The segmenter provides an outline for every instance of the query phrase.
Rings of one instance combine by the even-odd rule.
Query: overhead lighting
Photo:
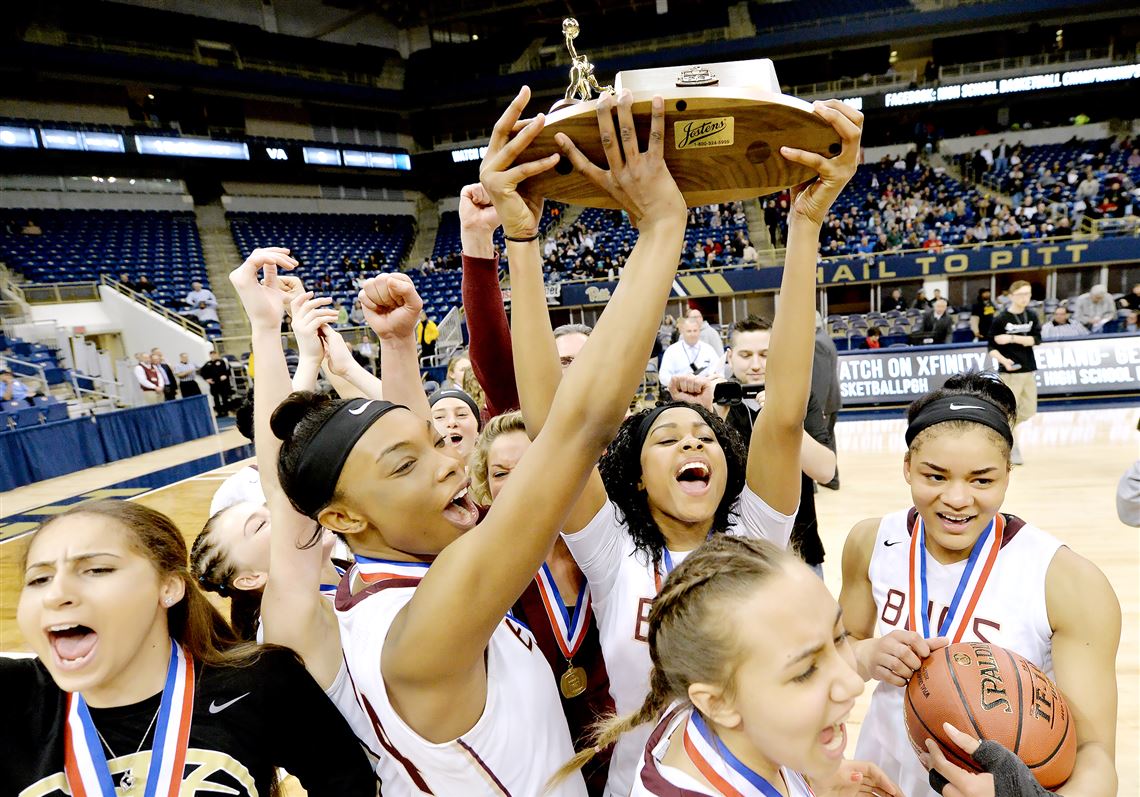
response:
[[[147,95],[147,99],[152,100],[156,99],[155,98],[155,95],[151,93],[148,93]]]
[[[472,34],[471,38],[473,42],[474,41],[478,41],[479,39],[479,35],[477,34]]]

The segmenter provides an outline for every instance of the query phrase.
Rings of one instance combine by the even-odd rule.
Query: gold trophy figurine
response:
[[[580,28],[576,18],[565,18],[562,27],[566,46],[571,58],[570,78],[563,102],[556,105],[557,108],[577,101],[588,101],[605,91],[613,92],[612,86],[600,86],[594,74],[594,67],[585,55],[579,55],[576,51],[573,41],[579,34]]]

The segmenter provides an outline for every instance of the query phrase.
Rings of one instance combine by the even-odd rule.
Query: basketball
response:
[[[981,771],[976,762],[947,739],[942,727],[944,721],[978,738],[996,741],[1020,757],[1043,787],[1053,789],[1066,781],[1073,770],[1076,751],[1076,726],[1062,694],[1045,674],[1022,656],[995,645],[974,642],[953,644],[930,655],[912,677],[906,689],[904,712],[909,737],[916,752],[926,752],[925,741],[933,737],[950,761],[970,771]]]

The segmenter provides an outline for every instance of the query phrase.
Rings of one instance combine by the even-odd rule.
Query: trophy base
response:
[[[639,142],[644,150],[650,131],[651,98],[657,93],[665,100],[664,158],[689,207],[755,198],[806,182],[816,176],[815,171],[782,158],[779,147],[790,146],[830,157],[839,154],[842,142],[830,124],[812,112],[810,103],[768,90],[734,87],[687,87],[633,91],[633,114]],[[561,151],[554,141],[554,134],[564,132],[592,163],[604,169],[608,166],[598,133],[595,100],[566,103],[547,116],[545,128],[517,162],[530,162]],[[564,156],[554,169],[528,180],[550,199],[587,207],[618,208],[616,201],[576,170]]]

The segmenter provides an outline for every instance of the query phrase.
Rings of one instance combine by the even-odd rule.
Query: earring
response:
[[[169,608],[172,604],[173,602],[171,598],[168,597],[164,599],[163,603],[165,607]]]

